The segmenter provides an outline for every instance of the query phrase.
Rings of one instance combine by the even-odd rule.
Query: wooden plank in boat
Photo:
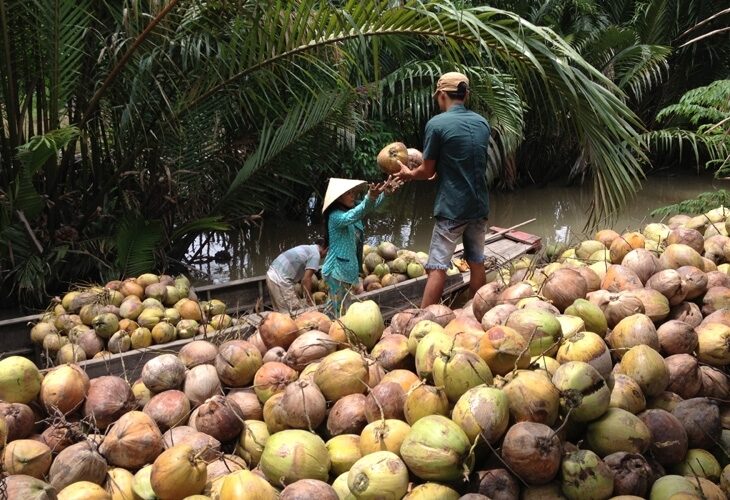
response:
[[[541,241],[541,237],[532,234],[517,230],[512,230],[504,234],[505,237],[514,241],[527,244],[533,246],[537,245],[536,249],[540,247]],[[506,228],[502,228],[498,226],[491,226],[489,229],[495,233],[507,230]]]

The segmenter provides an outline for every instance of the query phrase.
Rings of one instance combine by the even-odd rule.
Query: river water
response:
[[[198,262],[194,266],[200,273],[196,283],[218,283],[265,274],[270,262],[281,252],[296,245],[311,242],[322,234],[322,225],[317,217],[304,217],[300,220],[268,218],[259,226],[255,226],[227,235],[216,235],[199,251],[199,256],[212,256],[221,250],[230,254],[230,260]],[[520,229],[541,236],[544,244],[552,242],[576,242],[582,237],[591,196],[590,187],[554,184],[543,187],[530,186],[511,192],[490,192],[490,224],[506,228],[532,218],[538,219]],[[433,183],[415,182],[404,187],[366,220],[366,233],[369,243],[387,240],[402,248],[428,251],[433,223],[431,215],[435,191]],[[730,181],[714,179],[711,175],[687,173],[671,174],[650,176],[645,180],[641,191],[610,224],[602,224],[600,228],[611,227],[620,232],[629,229],[635,229],[652,220],[649,214],[653,209],[693,197],[701,192],[730,187]],[[195,254],[206,238],[200,238],[191,248],[189,256]]]

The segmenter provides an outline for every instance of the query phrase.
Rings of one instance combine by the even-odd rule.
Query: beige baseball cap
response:
[[[449,92],[456,92],[458,89],[458,85],[462,82],[466,84],[468,91],[469,85],[469,80],[467,76],[458,72],[449,72],[442,75],[437,82],[436,89],[433,95],[435,97],[436,93],[440,91]]]

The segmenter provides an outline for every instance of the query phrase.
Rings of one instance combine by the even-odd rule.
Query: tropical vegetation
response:
[[[251,224],[268,211],[302,212],[308,192],[319,190],[331,174],[375,174],[368,159],[386,138],[405,138],[417,144],[424,123],[435,111],[430,94],[435,80],[443,70],[460,69],[473,79],[472,107],[486,114],[494,128],[488,176],[508,188],[530,179],[541,181],[562,176],[593,183],[592,219],[611,213],[628,201],[652,162],[669,157],[667,149],[693,143],[697,161],[718,168],[728,146],[713,142],[724,126],[681,132],[693,121],[680,122],[679,99],[686,92],[728,75],[730,45],[724,28],[730,12],[721,1],[659,0],[618,0],[494,1],[290,0],[125,0],[120,2],[81,0],[0,0],[0,82],[2,92],[0,138],[0,291],[6,303],[32,304],[80,279],[100,280],[148,271],[185,268],[185,253],[196,235]]]

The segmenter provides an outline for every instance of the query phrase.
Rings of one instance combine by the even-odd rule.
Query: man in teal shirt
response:
[[[469,291],[472,297],[486,282],[483,253],[489,207],[486,167],[490,130],[490,126],[484,117],[463,107],[469,92],[469,80],[464,74],[452,72],[440,76],[434,96],[442,113],[430,119],[425,128],[423,163],[412,171],[399,161],[402,170],[393,177],[403,181],[433,179],[435,174],[438,187],[434,209],[435,222],[427,264],[428,278],[421,305],[423,307],[439,302],[443,292],[447,271],[451,266],[451,261],[458,239],[463,238],[464,256],[471,270]]]

